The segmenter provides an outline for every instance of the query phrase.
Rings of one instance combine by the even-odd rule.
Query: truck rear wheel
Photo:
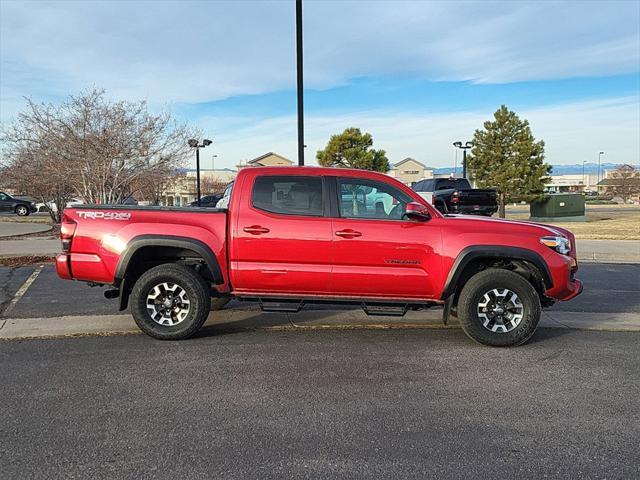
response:
[[[137,281],[132,290],[130,298],[131,312],[138,327],[145,333],[154,338],[165,340],[177,340],[189,338],[199,330],[207,319],[210,309],[211,300],[209,290],[203,278],[190,268],[177,264],[163,264],[147,270]]]
[[[533,335],[540,319],[541,311],[540,299],[535,289],[525,278],[514,272],[502,269],[487,269],[476,274],[470,278],[463,288],[459,297],[457,307],[458,318],[465,333],[474,340],[485,345],[505,347],[521,345]]]

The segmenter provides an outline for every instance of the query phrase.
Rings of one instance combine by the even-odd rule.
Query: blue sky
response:
[[[605,150],[607,162],[640,162],[640,1],[577,2],[339,1],[304,0],[307,157],[311,162],[330,134],[355,125],[372,133],[377,147],[386,149],[393,163],[409,155],[437,168],[453,164],[455,152],[450,143],[468,139],[503,102],[530,121],[535,135],[547,142],[547,160],[558,165],[597,160],[597,151]],[[23,96],[54,102],[89,87],[105,87],[111,97],[122,99],[146,99],[154,110],[168,109],[215,141],[203,157],[217,154],[216,167],[230,167],[271,150],[296,159],[294,1],[107,1],[36,2],[0,0],[0,120],[9,122],[24,105]]]

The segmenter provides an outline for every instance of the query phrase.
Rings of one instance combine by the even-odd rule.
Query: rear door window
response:
[[[252,193],[252,204],[255,208],[269,212],[288,215],[309,216],[322,216],[324,212],[324,201],[322,177],[290,176],[258,176],[255,181]]]

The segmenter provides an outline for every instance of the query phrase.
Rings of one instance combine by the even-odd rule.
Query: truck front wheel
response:
[[[210,309],[211,300],[209,290],[203,278],[190,268],[177,264],[163,264],[147,270],[137,281],[132,290],[130,298],[131,312],[138,327],[149,336],[164,340],[177,340],[189,338],[199,330],[207,319]]]
[[[531,283],[517,273],[507,270],[494,268],[481,271],[470,278],[461,291],[457,306],[458,318],[465,333],[474,340],[485,345],[505,347],[521,345],[533,335],[540,319],[541,311],[539,296]]]

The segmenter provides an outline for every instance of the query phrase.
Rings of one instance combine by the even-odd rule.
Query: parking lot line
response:
[[[3,315],[8,316],[15,306],[33,283],[44,268],[44,265],[39,265],[21,286],[16,293],[5,310]]]

